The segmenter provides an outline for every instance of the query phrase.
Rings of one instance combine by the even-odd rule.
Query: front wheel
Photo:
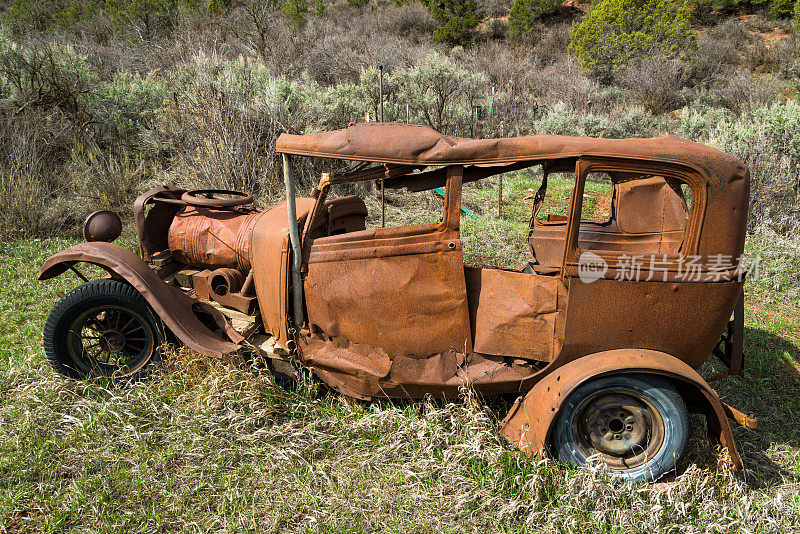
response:
[[[594,455],[607,465],[612,476],[640,481],[655,481],[673,469],[685,450],[689,432],[689,418],[685,403],[672,384],[659,377],[647,375],[619,375],[597,379],[581,385],[569,396],[557,418],[551,441],[552,448],[560,460],[571,465],[582,466]]]
[[[44,349],[50,363],[57,372],[72,378],[107,376],[134,379],[144,377],[161,358],[160,348],[164,340],[163,327],[142,295],[130,285],[120,280],[102,279],[88,282],[72,290],[55,305],[46,322],[43,335]]]

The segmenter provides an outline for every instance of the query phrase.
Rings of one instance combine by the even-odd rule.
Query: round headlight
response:
[[[122,229],[122,223],[118,215],[113,212],[106,210],[100,210],[89,215],[84,222],[82,231],[84,239],[89,242],[97,241],[112,242],[120,236]]]

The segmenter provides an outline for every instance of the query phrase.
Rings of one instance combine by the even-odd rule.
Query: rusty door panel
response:
[[[566,359],[602,351],[620,348],[650,349],[671,354],[696,369],[706,360],[719,340],[732,313],[744,283],[735,281],[713,283],[691,282],[655,282],[600,280],[585,284],[577,277],[570,280],[569,303],[566,316],[565,339],[563,355]]]
[[[338,237],[320,239],[311,246],[305,288],[309,324],[329,336],[341,336],[351,341],[381,348],[389,353],[422,356],[453,350],[463,353],[471,349],[466,292],[460,243],[455,232],[443,232],[439,226],[419,227],[422,233],[411,237],[410,242],[402,244],[393,238],[393,229],[374,230],[373,239],[338,241]],[[330,245],[336,245],[336,250],[326,250]],[[392,246],[383,246],[387,240]]]
[[[552,361],[558,353],[563,342],[563,334],[566,305],[566,288],[558,277],[537,275],[497,269],[484,269],[466,266],[465,270],[474,348],[476,352],[488,354],[546,361]]]

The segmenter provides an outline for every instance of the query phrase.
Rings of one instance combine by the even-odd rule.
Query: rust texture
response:
[[[583,382],[614,373],[654,373],[673,380],[690,407],[706,415],[711,436],[729,449],[735,464],[741,466],[725,414],[751,427],[755,421],[725,405],[695,370],[714,352],[734,374],[742,372],[742,303],[743,272],[737,261],[743,252],[749,194],[749,172],[741,162],[712,148],[672,137],[618,140],[544,136],[476,140],[446,136],[426,127],[400,124],[360,124],[344,130],[301,135],[282,134],[276,143],[279,154],[358,161],[343,172],[325,173],[310,198],[295,198],[302,267],[303,310],[294,310],[290,267],[293,262],[287,202],[256,210],[242,192],[234,200],[216,196],[219,191],[188,191],[170,186],[155,187],[138,198],[133,209],[141,256],[107,243],[88,243],[67,249],[45,262],[39,278],[53,278],[81,261],[95,263],[138,288],[174,335],[191,347],[212,357],[237,349],[244,340],[223,316],[245,315],[253,326],[245,334],[270,334],[272,344],[290,354],[333,389],[358,398],[455,397],[466,382],[485,394],[523,394],[504,422],[502,434],[527,453],[546,453],[551,426],[566,396]],[[531,209],[527,244],[530,254],[516,270],[469,264],[462,254],[460,227],[462,184],[539,165],[545,176]],[[377,181],[386,188],[422,191],[444,186],[445,196],[439,223],[366,229],[367,207],[360,197],[329,198],[334,184]],[[608,221],[581,220],[586,179],[593,173],[607,173],[612,183]],[[547,175],[556,172],[575,176],[567,216],[538,217],[547,194]],[[605,268],[593,281],[581,279],[581,255],[587,251],[604,261]],[[643,265],[637,279],[625,279],[630,255],[658,255],[659,269]],[[228,339],[211,332],[197,317],[198,306],[213,317]],[[700,280],[686,280],[682,262],[687,255],[696,258]]]
[[[546,455],[549,437],[560,406],[573,390],[588,379],[615,373],[651,373],[678,380],[691,409],[703,413],[707,419],[709,436],[717,442],[728,449],[734,466],[741,470],[742,465],[726,415],[726,409],[716,393],[693,368],[673,356],[662,352],[639,349],[619,349],[591,354],[558,367],[533,386],[522,399],[517,401],[501,424],[500,433],[528,455]]]
[[[50,257],[40,268],[38,280],[47,280],[64,272],[76,263],[83,262],[95,264],[103,268],[113,276],[127,281],[137,289],[145,298],[165,324],[181,341],[194,350],[213,357],[218,357],[239,349],[241,338],[233,329],[226,329],[231,340],[224,340],[209,330],[194,314],[193,308],[198,303],[180,291],[164,283],[147,264],[129,250],[114,244],[99,242],[92,242],[75,245]],[[219,325],[227,325],[227,321],[214,308],[204,308],[203,311],[213,316]]]

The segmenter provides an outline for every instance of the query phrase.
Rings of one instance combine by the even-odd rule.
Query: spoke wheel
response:
[[[121,306],[102,305],[90,309],[78,316],[71,325],[67,337],[67,347],[73,361],[87,374],[128,375],[136,371],[149,360],[155,347],[153,330],[147,320],[135,311]]]
[[[659,377],[650,375],[618,375],[598,379],[582,384],[571,393],[559,412],[551,436],[551,447],[556,456],[566,463],[578,466],[586,465],[590,458],[597,458],[607,465],[613,477],[654,481],[674,469],[688,442],[689,421],[686,406],[680,395],[671,383]]]
[[[131,285],[119,280],[103,279],[88,282],[76,288],[61,299],[52,310],[45,325],[44,336],[44,347],[49,361],[56,371],[70,377],[109,376],[119,378],[140,378],[145,376],[153,365],[160,360],[164,329],[147,302]]]

